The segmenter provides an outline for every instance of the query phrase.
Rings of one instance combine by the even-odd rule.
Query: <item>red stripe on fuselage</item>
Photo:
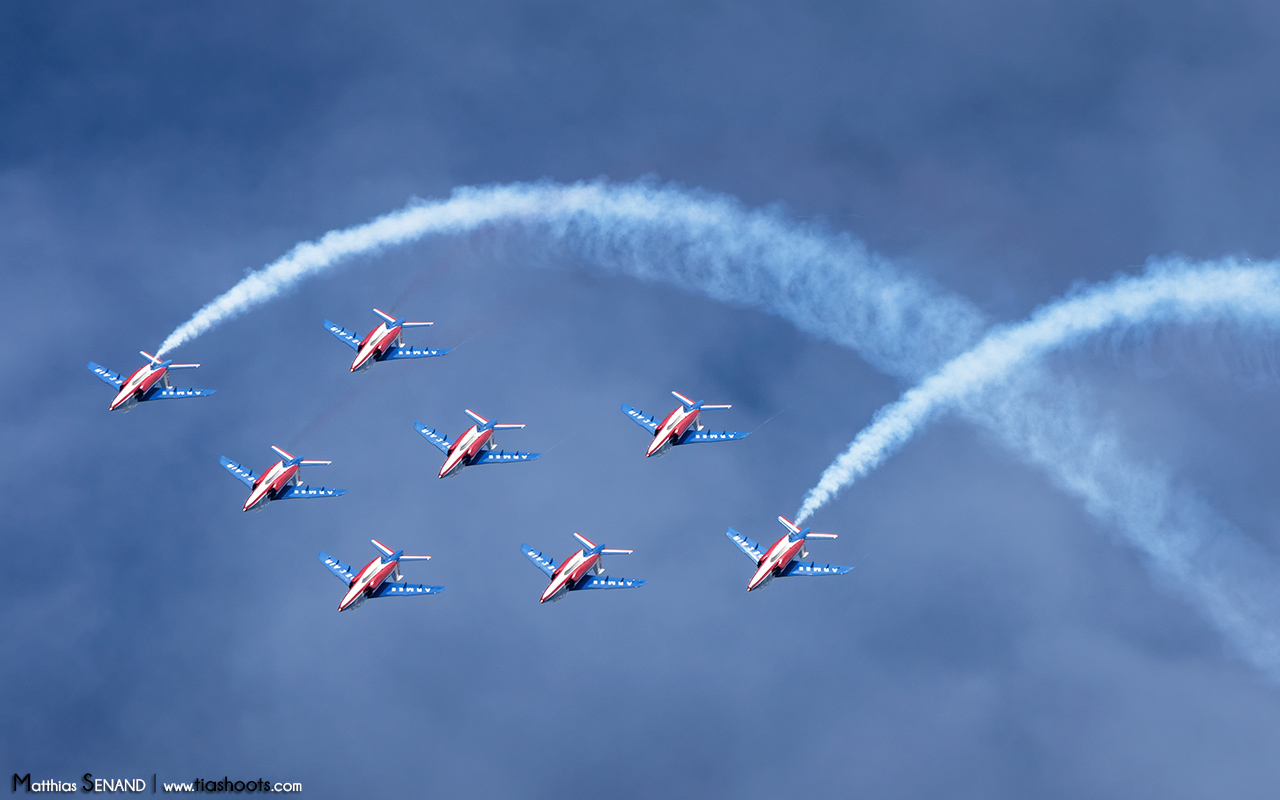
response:
[[[369,332],[360,343],[357,355],[351,366],[350,371],[354,372],[366,365],[371,358],[377,360],[393,345],[402,330],[401,325],[390,329],[383,323]]]
[[[254,485],[250,495],[244,505],[243,510],[247,511],[261,503],[266,498],[268,502],[272,496],[284,488],[299,471],[299,465],[296,464],[288,467],[283,467],[283,461],[278,461],[262,475]]]
[[[676,440],[685,433],[696,420],[700,413],[700,409],[692,409],[687,413],[682,406],[675,409],[666,416],[656,430],[654,439],[645,455],[650,456],[662,448],[667,442]]]
[[[438,477],[443,478],[467,464],[484,449],[486,444],[491,438],[493,434],[493,429],[479,431],[477,426],[473,425],[454,442],[446,459],[439,472]]]
[[[138,369],[126,379],[110,406],[110,410],[114,410],[127,401],[131,397],[136,395],[139,399],[157,383],[161,380],[167,371],[166,367],[156,368],[149,364]]]
[[[752,577],[748,585],[748,592],[763,584],[770,576],[780,574],[803,548],[805,539],[800,539],[794,542],[789,542],[789,535],[784,535],[767,550],[758,564],[758,570]]]
[[[343,611],[353,603],[362,595],[370,595],[379,588],[389,575],[393,573],[398,563],[397,559],[383,565],[380,557],[372,560],[360,571],[350,585],[350,589],[341,602],[338,610]]]
[[[584,550],[579,550],[554,570],[552,580],[542,595],[540,602],[545,602],[560,593],[571,589],[589,573],[600,558],[599,553],[583,558]]]

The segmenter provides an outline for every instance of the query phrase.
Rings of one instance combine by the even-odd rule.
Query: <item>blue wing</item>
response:
[[[406,359],[442,356],[450,352],[450,349],[426,349],[403,346],[399,346],[388,349],[382,360]]]
[[[556,564],[554,561],[539,551],[526,544],[521,544],[521,550],[523,554],[549,577],[553,577]]]
[[[220,463],[239,480],[251,488],[259,476],[251,470],[225,457],[220,457]]]
[[[336,576],[344,581],[349,587],[355,578],[356,574],[352,567],[321,551],[318,555],[319,560]]]
[[[751,558],[758,564],[764,556],[759,544],[730,527],[726,531],[727,537],[747,555]]]
[[[437,431],[426,426],[420,422],[415,422],[414,427],[424,438],[447,455],[449,453],[450,443],[447,437]]]
[[[169,399],[178,399],[192,397],[198,397],[212,395],[217,390],[187,389],[180,389],[179,388],[164,388],[147,396],[146,400]]]
[[[341,341],[346,344],[354,350],[359,350],[360,340],[355,333],[344,328],[328,320],[323,320],[323,327]]]
[[[750,432],[696,430],[688,431],[676,444],[682,444],[723,441],[746,438]]]
[[[322,487],[313,487],[305,485],[289,485],[279,492],[274,499],[305,499],[319,497],[330,497],[345,494],[346,490],[342,489],[333,489]]]
[[[446,587],[417,584],[402,583],[386,581],[369,595],[373,598],[392,596],[411,596],[433,594],[442,591]]]
[[[850,572],[853,567],[817,563],[792,561],[779,575],[780,577],[799,576],[812,576],[842,574]]]
[[[475,457],[470,463],[472,465],[521,462],[534,460],[540,457],[541,453],[510,452],[499,450],[488,450]]]
[[[118,389],[123,385],[123,378],[118,374],[99,365],[91,361],[87,363],[87,368],[105,382]]]
[[[621,408],[632,420],[645,429],[651,434],[656,434],[658,423],[655,417],[645,414],[641,411],[624,403]]]
[[[620,578],[615,578],[608,576],[594,576],[573,588],[578,590],[591,589],[604,589],[635,588],[646,584],[647,580],[640,580]]]

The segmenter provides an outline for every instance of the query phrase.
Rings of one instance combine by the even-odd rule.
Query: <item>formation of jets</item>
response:
[[[370,540],[380,554],[358,571],[321,550],[317,558],[349,588],[338,605],[339,612],[362,605],[369,598],[423,596],[441,592],[445,587],[406,583],[400,571],[401,561],[425,561],[432,557],[394,551],[376,539]],[[810,540],[838,538],[836,534],[816,533],[779,516],[787,532],[767,549],[730,527],[725,535],[757,565],[747,585],[747,592],[763,587],[777,577],[833,575],[848,573],[851,567],[801,561],[809,556],[805,544]],[[581,548],[559,564],[526,543],[520,551],[550,579],[538,602],[557,602],[570,592],[589,589],[619,589],[643,587],[648,581],[604,575],[602,556],[632,554],[630,549],[605,548],[574,532]],[[437,477],[452,477],[471,465],[531,462],[542,454],[496,449],[495,431],[523,429],[525,424],[495,423],[466,408],[465,412],[474,423],[454,440],[418,421],[413,428],[446,456]],[[620,409],[652,436],[645,458],[665,455],[673,446],[728,441],[745,438],[749,432],[707,430],[702,421],[702,411],[731,409],[731,405],[695,401],[675,391],[671,393],[681,404],[660,420],[624,403]],[[346,490],[307,486],[301,482],[300,467],[332,464],[327,460],[305,460],[273,445],[279,460],[260,474],[226,457],[219,458],[222,466],[251,490],[241,510],[259,511],[275,500],[336,497]],[[117,390],[108,410],[127,412],[143,401],[208,396],[215,390],[172,388],[169,379],[169,370],[197,368],[199,364],[174,364],[140,350],[147,363],[125,378],[91,361],[87,369]],[[382,322],[362,338],[326,319],[323,327],[357,353],[348,371],[360,372],[381,361],[443,356],[451,350],[414,348],[403,344],[403,328],[431,326],[432,322],[410,322],[373,309]]]

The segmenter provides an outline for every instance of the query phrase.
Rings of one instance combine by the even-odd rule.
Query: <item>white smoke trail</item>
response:
[[[760,307],[793,321],[800,328],[858,350],[871,363],[898,376],[917,376],[960,350],[980,332],[983,321],[969,303],[942,297],[919,281],[906,278],[849,237],[828,235],[815,227],[797,226],[775,213],[745,210],[731,198],[645,184],[614,185],[597,182],[566,185],[544,183],[456,189],[448,200],[416,203],[357,227],[329,232],[316,241],[299,244],[282,258],[249,275],[200,310],[165,339],[157,355],[163,355],[229,319],[279,295],[300,280],[352,258],[433,235],[461,235],[489,227],[516,224],[570,246],[596,264],[642,278],[660,280],[693,289],[720,300]]]
[[[348,259],[434,234],[457,235],[505,226],[534,235],[530,243],[563,244],[594,265],[643,279],[662,281],[724,301],[754,306],[786,318],[802,330],[856,350],[871,364],[899,378],[918,379],[975,342],[984,324],[974,306],[903,275],[849,237],[790,222],[777,213],[745,210],[732,198],[644,184],[614,185],[599,182],[566,186],[546,183],[457,189],[448,200],[415,204],[356,228],[332,232],[252,274],[180,326],[161,347],[163,353],[289,288],[296,282]],[[1046,390],[1030,371],[1004,376],[1000,392],[960,392],[956,408],[993,432],[1029,461],[1043,467],[1059,485],[1083,499],[1090,512],[1116,526],[1195,602],[1252,663],[1280,681],[1280,659],[1273,632],[1280,615],[1280,599],[1268,586],[1280,586],[1280,568],[1251,550],[1249,542],[1195,498],[1177,489],[1163,472],[1127,462],[1112,433],[1097,428],[1069,385]],[[1030,342],[1044,350],[1084,336],[1072,322],[1060,344]]]
[[[1195,323],[1224,317],[1238,323],[1280,324],[1280,272],[1275,264],[1256,265],[1229,260],[1196,268],[1181,264],[1153,266],[1144,276],[1125,276],[1039,308],[1026,322],[994,328],[976,347],[954,358],[896,401],[877,412],[871,425],[859,432],[846,451],[833,462],[806,496],[798,512],[797,522],[805,520],[841,491],[878,466],[940,412],[997,383],[1051,351],[1072,346],[1085,337],[1111,327],[1177,323]]]
[[[1148,558],[1156,578],[1182,594],[1214,625],[1249,663],[1280,683],[1280,569],[1275,556],[1243,534],[1192,493],[1175,489],[1172,477],[1163,470],[1131,461],[1114,432],[1090,423],[1097,415],[1043,371],[1033,366],[1013,376],[1017,390],[998,382],[962,401],[959,410],[967,418],[992,431],[1007,446],[1047,471],[1059,487],[1082,499],[1088,512],[1115,528]]]

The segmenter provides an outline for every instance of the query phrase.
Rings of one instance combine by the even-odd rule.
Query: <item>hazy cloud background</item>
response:
[[[991,437],[957,420],[942,423],[817,516],[815,526],[843,534],[814,557],[858,567],[846,578],[778,583],[746,596],[750,564],[722,536],[726,524],[764,540],[873,412],[904,388],[846,350],[807,337],[779,319],[547,259],[494,234],[429,242],[350,264],[186,346],[176,355],[205,365],[181,377],[218,395],[108,415],[109,390],[83,368],[90,359],[124,372],[200,305],[300,241],[467,183],[648,177],[721,192],[856,236],[909,271],[977,303],[993,321],[1015,320],[1072,284],[1138,268],[1153,254],[1276,256],[1280,13],[1269,3],[487,4],[431,9],[412,4],[12,7],[0,19],[0,306],[9,334],[0,350],[0,471],[4,484],[0,768],[65,779],[81,774],[302,780],[309,796],[349,797],[367,783],[442,796],[551,796],[592,786],[619,796],[1135,797],[1274,797],[1280,696],[1115,535]],[[1088,397],[1142,459],[1161,464],[1272,553],[1279,541],[1275,347],[1235,331],[1219,328],[1107,337],[1050,362],[1053,376]],[[616,409],[621,402],[664,413],[670,389],[736,406],[717,420],[748,431],[786,409],[746,441],[643,459],[644,435]],[[364,564],[371,536],[436,558],[405,568],[411,580],[448,585],[443,595],[335,612],[342,588],[314,558],[318,549]],[[638,552],[609,562],[610,573],[650,579],[646,588],[536,604],[544,579],[516,549],[525,540],[561,559],[575,531]],[[465,408],[529,426],[502,443],[548,453],[536,464],[475,470],[438,482],[439,453],[411,430],[413,420],[459,433]],[[242,514],[243,488],[216,464],[221,454],[261,469],[272,443],[336,463],[306,476],[349,495]],[[410,337],[454,354],[346,375],[349,354],[319,323],[372,328],[374,305],[437,324]]]

